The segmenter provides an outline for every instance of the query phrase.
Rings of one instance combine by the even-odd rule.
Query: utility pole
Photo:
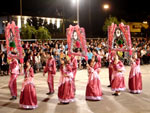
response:
[[[79,4],[79,0],[77,0],[77,20],[78,26],[80,24],[79,19],[79,9],[80,11],[79,6],[80,8]]]
[[[89,31],[91,34],[91,0],[89,0]]]
[[[22,0],[20,0],[20,10],[21,22],[21,27],[22,25]]]
[[[63,24],[62,22],[63,25],[63,29],[62,27],[63,31],[63,36],[65,33],[65,24],[64,11],[64,6],[65,2],[64,4],[65,0],[62,0],[63,4],[62,2],[63,6],[63,7],[62,11],[63,9],[62,13],[63,19]]]

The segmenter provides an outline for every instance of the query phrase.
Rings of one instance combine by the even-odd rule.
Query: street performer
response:
[[[46,94],[49,95],[54,93],[54,76],[56,73],[56,64],[55,60],[50,53],[50,56],[48,60],[47,61],[46,66],[44,70],[43,76],[44,76],[46,75],[44,74],[48,72],[48,77],[47,81],[49,89],[49,92]]]
[[[9,73],[10,72],[9,88],[11,93],[12,98],[9,99],[12,100],[17,99],[17,85],[16,80],[18,76],[19,72],[19,64],[17,59],[13,58],[14,59],[11,59],[9,66],[10,64],[9,68],[10,67]]]

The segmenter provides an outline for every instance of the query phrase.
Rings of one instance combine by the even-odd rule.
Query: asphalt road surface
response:
[[[47,96],[46,93],[48,92],[47,79],[47,74],[44,78],[42,73],[35,74],[34,81],[36,88],[37,95],[38,101],[38,108],[37,108],[33,110],[24,110],[19,108],[19,99],[22,83],[24,77],[23,76],[19,76],[17,80],[18,96],[17,100],[12,101],[8,99],[11,97],[10,94],[8,87],[9,76],[0,76],[0,113],[53,113],[150,113],[150,65],[144,65],[140,67],[142,68],[141,69],[143,81],[143,92],[140,94],[132,94],[128,92],[128,79],[130,68],[131,67],[126,67],[125,77],[126,83],[126,91],[121,93],[121,95],[116,97],[111,94],[113,93],[111,89],[107,87],[109,83],[108,76],[108,70],[107,68],[103,68],[101,69],[100,78],[102,86],[103,94],[103,100],[99,101],[86,101],[85,98],[85,92],[87,81],[88,81],[87,70],[78,70],[76,78],[76,93],[75,102],[65,105],[61,105],[58,100],[57,93],[60,73],[58,71],[55,77],[55,92],[53,95]]]

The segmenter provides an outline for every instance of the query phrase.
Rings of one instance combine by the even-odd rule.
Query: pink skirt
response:
[[[26,85],[25,86],[23,90],[22,92],[21,90],[20,101],[20,107],[22,108],[29,109],[33,109],[38,107],[37,103],[37,99],[36,92],[34,84],[30,83]]]
[[[141,93],[142,89],[142,80],[141,73],[139,73],[137,74],[131,78],[129,78],[129,84],[128,82],[130,92],[133,93]]]
[[[74,86],[73,88],[74,85],[72,81],[66,81],[66,82],[60,85],[58,89],[58,97],[60,102],[65,103],[73,102],[74,100]]]
[[[112,91],[124,91],[125,89],[125,81],[124,76],[118,75],[116,75],[112,81],[111,83],[111,87]]]
[[[100,80],[98,78],[94,78],[92,81],[91,79],[87,85],[86,90],[86,100],[101,100],[102,98],[102,92]]]

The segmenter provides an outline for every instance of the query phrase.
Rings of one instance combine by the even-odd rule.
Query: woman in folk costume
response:
[[[132,65],[131,63],[131,68],[129,76],[129,84],[128,82],[130,92],[133,93],[138,93],[136,94],[141,93],[142,89],[142,78],[140,70],[140,60],[141,59],[137,58],[137,54],[136,52],[133,56],[132,60],[131,58]]]
[[[17,85],[16,80],[18,76],[19,72],[19,64],[17,59],[13,58],[12,59],[10,62],[9,67],[10,68],[9,71],[11,75],[10,78],[9,83],[9,87],[11,94],[12,98],[9,99],[12,100],[13,100],[17,98]]]
[[[45,76],[45,73],[48,72],[48,77],[47,81],[49,89],[49,92],[46,94],[49,95],[54,93],[54,76],[56,73],[56,64],[55,60],[52,56],[51,54],[48,60],[47,59],[46,67],[45,67],[43,76]]]
[[[124,91],[125,89],[125,85],[124,74],[123,73],[125,70],[123,63],[118,59],[118,55],[116,54],[114,58],[113,70],[112,75],[111,87],[112,91],[114,91],[116,92],[112,95],[119,96],[120,95],[120,91]]]
[[[92,60],[94,56],[94,58],[96,63],[96,65],[94,65],[94,69],[99,68],[101,68],[101,56],[99,55],[97,50],[95,49],[94,48],[93,53]]]
[[[35,86],[33,82],[34,72],[34,71],[29,62],[28,60],[26,63],[25,76],[23,84],[22,82],[22,87],[20,97],[20,102],[19,100],[20,106],[21,108],[28,109],[33,109],[38,107],[37,103],[37,99]]]
[[[88,64],[88,75],[89,73],[88,77],[89,75],[88,83],[86,87],[86,100],[97,100],[97,101],[102,99],[102,92],[100,80],[99,75],[100,71],[100,67],[97,66],[99,66],[98,63],[95,62],[95,58],[94,55],[91,61],[89,66]]]
[[[95,59],[96,64],[94,65],[94,69],[98,69],[99,68],[100,70],[101,66],[101,59],[100,55],[96,55],[94,59]]]
[[[75,83],[75,79],[77,71],[78,66],[77,59],[76,60],[75,56],[72,55],[71,57],[70,64],[72,69],[73,75],[73,80],[74,86],[73,87],[75,93],[76,90]]]
[[[65,104],[71,102],[75,101],[74,100],[74,91],[73,87],[74,89],[73,85],[74,87],[73,78],[73,74],[72,69],[69,63],[70,62],[65,59],[61,59],[61,63],[60,72],[61,72],[60,81],[58,89],[58,98],[61,103]]]
[[[109,73],[109,79],[110,85],[107,86],[110,87],[111,87],[112,74],[113,68],[114,58],[116,53],[117,52],[113,51],[109,54],[109,67],[108,65]]]

